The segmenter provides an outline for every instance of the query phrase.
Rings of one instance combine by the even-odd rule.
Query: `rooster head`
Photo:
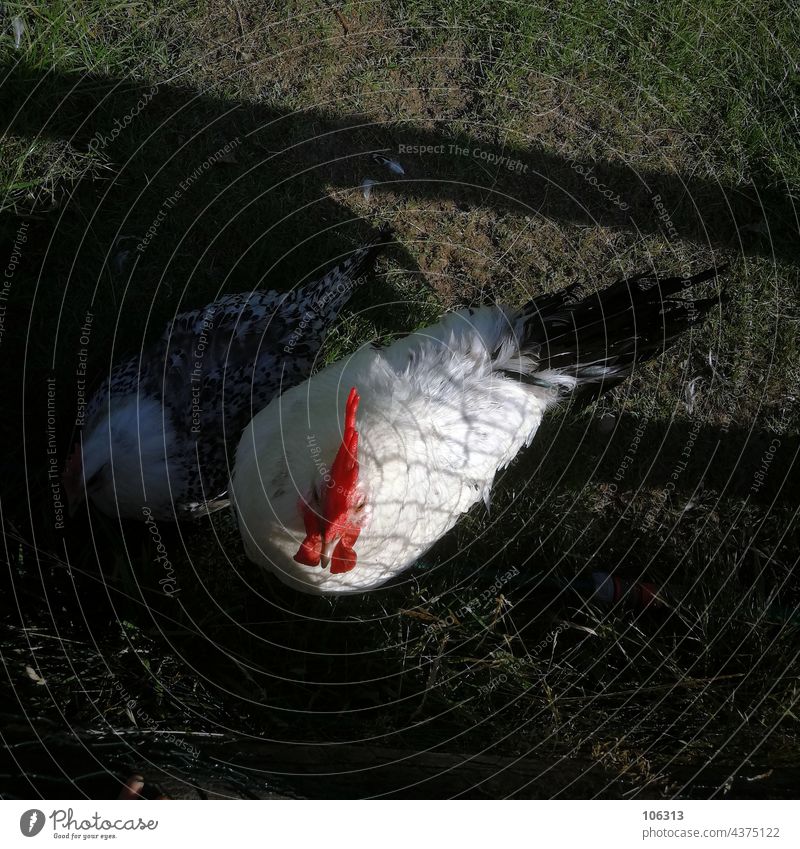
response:
[[[347,399],[344,430],[340,446],[329,471],[324,473],[322,481],[313,488],[309,496],[300,499],[298,505],[304,524],[306,535],[293,560],[304,565],[329,567],[332,574],[348,572],[356,566],[357,556],[354,547],[361,531],[365,513],[365,500],[359,490],[358,435],[356,428],[356,415],[360,398],[354,386]]]

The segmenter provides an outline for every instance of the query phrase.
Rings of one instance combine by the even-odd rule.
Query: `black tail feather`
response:
[[[635,366],[659,355],[681,334],[700,321],[722,300],[722,292],[706,298],[676,297],[697,285],[715,278],[723,268],[717,266],[687,277],[658,278],[652,275],[643,274],[620,281],[603,290],[579,300],[574,299],[575,286],[556,294],[536,298],[520,311],[519,333],[521,353],[536,361],[537,369],[528,377],[535,384],[557,386],[562,394],[570,395],[584,388],[591,395],[596,395],[617,385],[631,374]],[[558,376],[574,378],[574,387],[553,379],[552,371]]]

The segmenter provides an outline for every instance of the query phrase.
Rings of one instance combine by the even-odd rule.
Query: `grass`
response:
[[[532,773],[532,795],[789,795],[797,752],[798,588],[796,568],[797,302],[797,11],[790,3],[660,3],[451,3],[340,4],[283,3],[6,3],[0,46],[4,127],[0,150],[1,232],[10,257],[23,224],[27,233],[11,283],[3,328],[3,445],[2,518],[10,567],[2,655],[8,672],[8,739],[28,745],[33,729],[49,728],[62,765],[74,762],[64,729],[134,733],[229,733],[304,743],[376,741],[387,747],[544,758]],[[163,531],[182,593],[169,599],[158,588],[161,574],[140,528],[80,515],[63,534],[54,528],[44,435],[45,377],[55,376],[57,436],[62,456],[72,438],[78,341],[87,310],[95,316],[89,348],[91,378],[156,334],[174,311],[257,285],[290,288],[388,219],[399,239],[325,347],[330,362],[362,343],[431,323],[442,309],[500,299],[516,302],[580,279],[589,285],[652,266],[669,270],[728,261],[726,310],[628,383],[589,408],[559,410],[496,487],[492,511],[471,513],[402,583],[364,598],[332,600],[299,597],[247,564],[227,516],[199,527]],[[397,181],[375,167],[368,152],[404,144],[439,144],[506,154],[529,166],[523,176],[497,170],[470,155],[402,156],[407,177]],[[583,586],[592,569],[659,586],[667,603],[642,610],[629,599],[604,607]],[[135,249],[166,199],[194,168],[234,138],[241,142],[175,205],[144,252]],[[585,788],[556,768],[564,757],[602,767]],[[122,745],[97,751],[105,768],[122,769],[136,759]],[[175,746],[159,753],[160,762],[201,777]],[[607,202],[573,163],[618,195],[628,209]],[[55,792],[54,770],[33,756],[44,792]],[[376,793],[401,786],[388,766],[376,772]],[[384,181],[366,202],[358,186],[366,175]],[[26,22],[21,46],[15,49],[10,18]],[[660,194],[671,221],[660,219],[652,196]],[[239,741],[232,762],[247,762],[247,745]],[[12,786],[18,766],[0,770]]]

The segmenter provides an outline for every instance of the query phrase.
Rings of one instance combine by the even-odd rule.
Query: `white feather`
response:
[[[409,567],[475,503],[484,499],[495,476],[531,440],[554,393],[543,387],[531,386],[501,371],[518,359],[507,312],[494,306],[451,314],[437,325],[406,337],[381,352],[369,347],[330,367],[270,403],[246,428],[237,451],[231,491],[248,556],[294,587],[307,592],[357,592],[376,587]],[[346,396],[353,385],[362,397],[358,413],[360,483],[370,511],[355,547],[358,563],[352,571],[341,574],[296,563],[293,558],[306,534],[297,501],[323,480],[341,441]]]
[[[175,476],[180,472],[174,461],[175,433],[161,405],[156,399],[132,395],[112,402],[112,413],[103,415],[82,443],[83,473],[89,494],[102,511],[109,515],[139,516],[143,507],[151,504],[153,516],[174,520],[174,516],[168,508],[173,499],[170,490],[170,477],[174,486],[181,485]]]

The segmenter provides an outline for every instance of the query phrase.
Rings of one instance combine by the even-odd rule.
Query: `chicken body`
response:
[[[652,358],[720,301],[717,296],[702,300],[674,297],[684,289],[715,276],[712,270],[689,279],[640,277],[618,283],[579,301],[571,290],[538,298],[519,310],[498,306],[462,310],[381,350],[370,346],[327,368],[271,402],[247,426],[237,449],[230,489],[247,555],[300,591],[314,593],[362,592],[379,586],[407,569],[478,501],[487,501],[495,477],[533,438],[548,408],[576,393],[605,391],[629,376],[636,362]],[[332,518],[331,504],[342,502],[341,484],[330,471],[353,444],[356,481],[344,494],[347,509]],[[358,407],[352,422],[345,420],[345,412],[355,394]],[[354,423],[357,440],[348,435]]]

